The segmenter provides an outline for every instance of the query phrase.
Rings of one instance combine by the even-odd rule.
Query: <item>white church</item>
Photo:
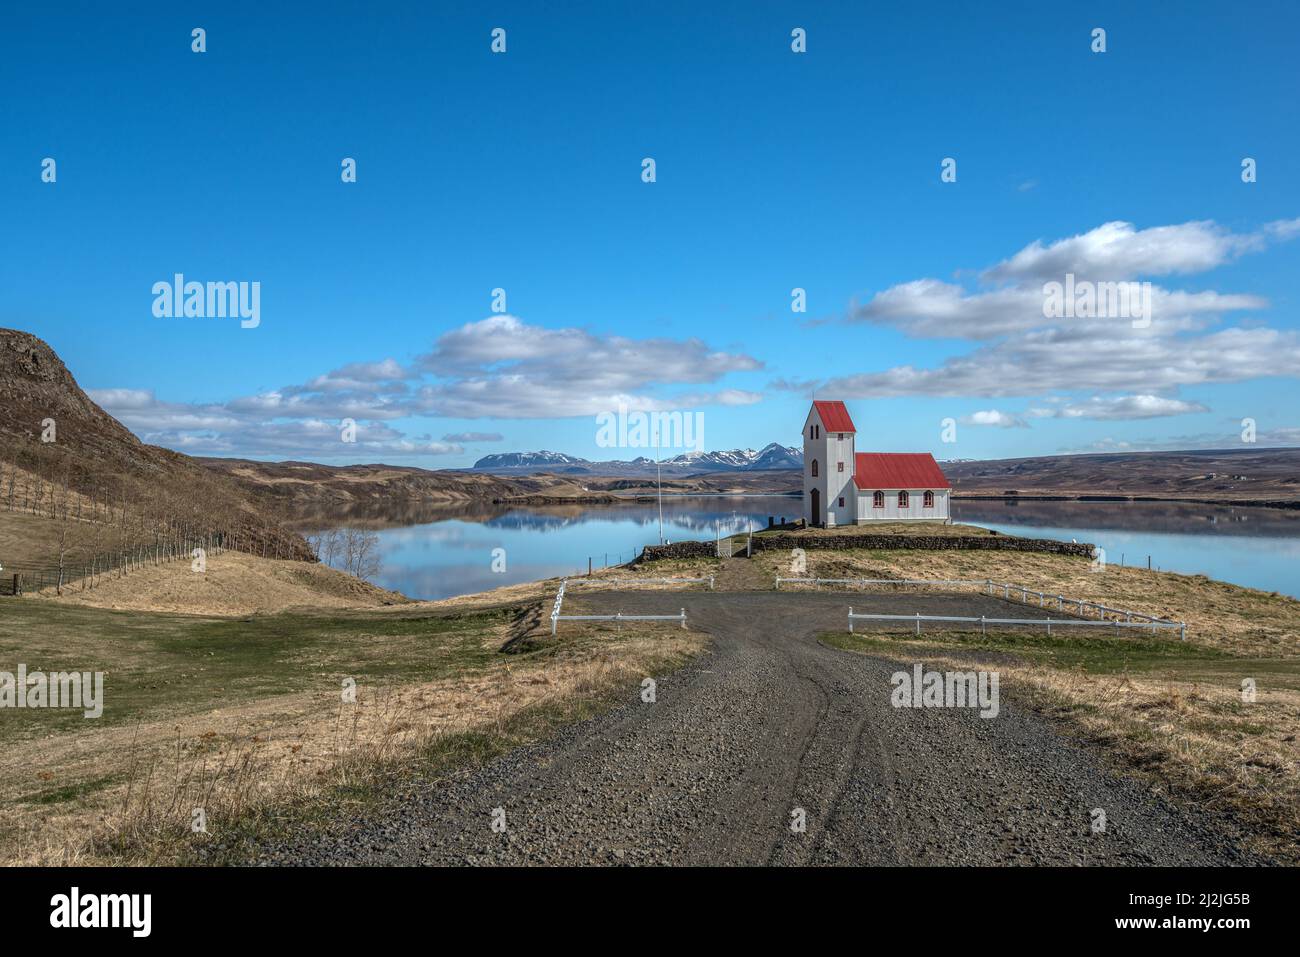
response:
[[[803,429],[804,470],[803,513],[807,525],[828,527],[884,521],[948,521],[951,485],[930,453],[854,453],[856,430],[843,401],[813,401]]]

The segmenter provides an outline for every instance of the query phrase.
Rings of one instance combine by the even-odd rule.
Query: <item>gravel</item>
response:
[[[550,740],[519,749],[484,767],[421,783],[361,818],[260,848],[258,863],[281,865],[755,865],[1212,865],[1261,863],[1242,850],[1230,818],[1203,809],[1180,806],[1105,768],[1097,756],[1002,696],[998,717],[984,720],[975,709],[892,708],[890,676],[904,666],[820,645],[815,634],[844,627],[847,605],[890,613],[1006,615],[1009,607],[998,598],[973,595],[857,595],[814,593],[592,593],[583,595],[584,605],[609,612],[672,613],[685,604],[690,625],[713,635],[712,650],[679,672],[656,677],[657,700],[643,704],[638,688],[610,713],[567,728]],[[1105,833],[1093,833],[1093,811],[1099,807],[1106,815]],[[1049,614],[1014,605],[1015,618]],[[505,831],[492,828],[497,808],[504,810]],[[801,809],[805,830],[791,828]]]

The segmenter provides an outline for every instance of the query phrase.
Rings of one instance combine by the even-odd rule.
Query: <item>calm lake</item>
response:
[[[1104,549],[1107,563],[1147,566],[1149,557],[1152,568],[1208,577],[1249,587],[1300,597],[1300,510],[1195,505],[1154,502],[1091,502],[981,501],[953,499],[953,520],[984,526],[1008,534],[1090,542]]]
[[[438,599],[541,578],[586,572],[589,558],[594,568],[630,560],[634,550],[659,541],[659,511],[654,504],[631,503],[617,506],[567,506],[520,508],[473,506],[455,512],[422,510],[406,516],[387,516],[404,524],[378,529],[383,568],[374,580],[414,598]],[[1220,580],[1300,597],[1300,511],[1157,503],[1018,502],[954,500],[954,519],[1017,535],[1085,541],[1105,548],[1107,562],[1151,567],[1186,573],[1201,573]],[[794,517],[800,501],[788,496],[664,497],[663,534],[666,540],[704,539],[745,529],[747,521],[764,528],[768,518]],[[504,571],[493,571],[495,549],[504,549]]]

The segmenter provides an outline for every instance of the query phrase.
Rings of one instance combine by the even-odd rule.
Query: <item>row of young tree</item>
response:
[[[306,536],[307,542],[320,561],[333,568],[340,569],[356,577],[366,579],[374,577],[381,568],[378,535],[371,531],[350,527],[330,529]]]
[[[108,475],[88,476],[69,453],[51,446],[19,440],[10,443],[8,435],[0,456],[0,508],[46,519],[53,525],[30,533],[33,539],[21,561],[0,555],[7,576],[20,571],[38,587],[53,585],[61,592],[69,580],[78,580],[83,588],[92,588],[106,576],[120,577],[139,567],[191,558],[196,547],[210,553],[230,549],[268,557],[311,561],[317,557],[301,537],[248,508],[231,486],[194,469],[185,474],[143,479]]]

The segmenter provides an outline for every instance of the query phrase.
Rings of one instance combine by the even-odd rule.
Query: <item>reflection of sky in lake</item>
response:
[[[990,527],[1007,534],[1092,542],[1105,549],[1108,562],[1145,566],[1149,554],[1153,567],[1185,573],[1201,573],[1220,580],[1300,597],[1300,512],[1163,503],[1097,503],[1022,501],[1012,506],[1000,501],[955,500],[954,519]],[[434,599],[555,576],[585,572],[589,556],[594,568],[629,561],[635,550],[658,541],[658,511],[653,504],[508,510],[485,521],[452,518],[379,531],[383,569],[375,581],[412,597]],[[769,517],[797,517],[799,499],[776,496],[664,498],[664,537],[671,541],[713,538],[717,522],[723,534],[744,529],[747,518],[761,529]],[[492,550],[506,549],[506,572],[492,572]]]
[[[482,523],[455,519],[378,531],[383,567],[375,582],[415,598],[435,599],[485,590],[499,586],[586,571],[589,557],[594,568],[629,561],[636,550],[659,541],[658,510],[653,504],[621,506],[593,506],[579,510],[516,509]],[[757,529],[766,526],[768,516],[793,518],[799,506],[798,499],[782,497],[664,499],[664,539],[671,541],[712,538],[718,525],[723,535],[744,530],[749,519]],[[506,572],[492,571],[493,549],[505,548]]]
[[[994,529],[1005,534],[1090,542],[1104,549],[1107,563],[1145,566],[1149,555],[1153,569],[1200,575],[1240,585],[1300,597],[1300,514],[1282,510],[1138,503],[1063,503],[1022,501],[1018,507],[998,501],[953,500],[953,519]]]

